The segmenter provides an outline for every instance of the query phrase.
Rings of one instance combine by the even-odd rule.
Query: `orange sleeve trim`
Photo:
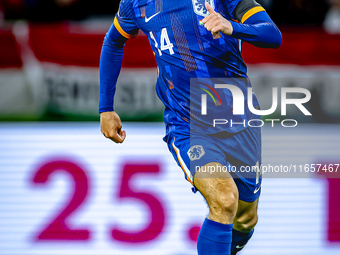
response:
[[[125,32],[121,27],[119,23],[117,18],[115,17],[114,21],[114,25],[115,27],[119,32],[122,36],[128,39],[130,39],[135,37],[138,35],[131,35]]]
[[[259,12],[264,11],[266,10],[261,6],[257,6],[247,11],[243,16],[241,20],[241,22],[242,24],[253,15]]]

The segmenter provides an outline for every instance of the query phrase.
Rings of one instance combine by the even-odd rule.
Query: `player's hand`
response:
[[[206,2],[205,5],[210,14],[209,16],[205,17],[202,21],[204,25],[207,30],[212,32],[213,35],[215,35],[219,32],[222,32],[223,34],[230,35],[232,34],[233,30],[232,24],[226,19],[222,17],[219,13],[215,12],[208,2]]]
[[[109,111],[111,112],[102,112],[100,115],[101,131],[105,137],[110,139],[116,143],[123,143],[126,137],[126,132],[122,130],[122,126],[120,118],[114,111]]]

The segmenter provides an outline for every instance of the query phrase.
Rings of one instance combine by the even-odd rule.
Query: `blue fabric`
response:
[[[199,89],[194,91],[190,85],[190,80],[198,78],[230,78],[235,79],[243,78],[247,79],[247,67],[242,58],[239,39],[236,37],[241,37],[254,44],[259,43],[260,46],[269,46],[273,44],[269,41],[263,40],[263,33],[272,31],[268,26],[267,30],[260,28],[260,35],[256,34],[257,24],[251,26],[251,35],[246,34],[244,27],[240,27],[238,33],[236,27],[234,36],[223,35],[218,39],[214,39],[211,33],[199,24],[207,11],[204,5],[205,0],[185,0],[162,1],[162,6],[159,1],[145,0],[121,0],[119,12],[116,17],[120,26],[127,34],[134,35],[139,28],[147,35],[158,65],[159,73],[156,88],[157,94],[165,106],[164,121],[167,126],[167,133],[172,129],[190,129],[190,125],[193,120],[191,112],[191,101],[193,95],[200,99],[203,91]],[[112,39],[103,48],[101,64],[101,87],[101,96],[100,111],[112,110],[114,89],[120,68],[122,49],[114,44],[116,40]],[[230,92],[226,89],[219,89],[218,93],[221,94],[221,101],[224,107],[217,107],[208,100],[207,112],[229,118],[233,111]],[[240,0],[214,0],[215,9],[226,19],[231,20],[233,12]],[[247,106],[247,90],[250,82],[239,82],[235,81],[235,85],[239,87],[245,96],[245,114],[232,116],[237,121],[249,121],[250,112]],[[195,115],[198,129],[207,134],[222,132],[214,127],[211,122],[201,116]],[[228,133],[236,133],[248,128],[240,125],[235,128],[226,125],[221,128]],[[109,55],[116,59],[110,61]],[[262,16],[254,15],[251,19]],[[215,80],[217,84],[222,80]],[[254,102],[258,101],[254,95]],[[105,78],[105,74],[110,77]],[[267,25],[258,25],[262,27]]]
[[[228,10],[229,14],[230,14],[231,18],[235,20],[236,18],[233,14],[235,9],[237,6],[242,0],[227,0],[226,2],[225,0],[225,5]]]
[[[255,46],[262,48],[280,48],[282,41],[282,35],[278,28],[272,21],[268,15],[264,10],[253,15],[244,22],[244,24],[240,24],[233,21],[229,21],[232,23],[233,29],[232,37],[239,39],[252,44]]]
[[[225,132],[209,135],[199,133],[195,131],[173,129],[164,139],[167,143],[170,151],[179,166],[184,165],[192,175],[188,177],[186,171],[184,175],[186,181],[192,177],[199,168],[211,162],[216,162],[221,164],[232,176],[238,189],[239,195],[239,199],[246,202],[253,202],[258,199],[261,193],[262,173],[254,171],[245,171],[245,166],[254,166],[258,163],[261,166],[261,128],[249,128],[236,134],[232,134]],[[201,153],[192,161],[189,156],[192,146],[202,146]],[[179,160],[177,153],[181,156]]]
[[[204,222],[200,231],[197,243],[198,255],[229,255],[230,253],[232,237],[232,229],[233,225],[223,224],[207,219]]]
[[[121,27],[124,31],[125,32],[132,35],[136,34],[138,30],[138,27],[135,21],[135,15],[133,5],[133,1],[129,0],[121,0],[119,10],[116,16],[117,19]]]
[[[254,232],[254,228],[250,233],[243,233],[233,229],[232,232],[232,238],[231,251],[231,255],[233,255],[237,254],[237,252],[241,251],[243,248],[248,242],[252,236]]]
[[[127,39],[122,36],[117,30],[113,24],[105,37],[102,49],[100,61],[100,90],[99,109],[99,113],[114,110],[114,96],[116,88],[116,84],[121,68],[123,56],[124,46]]]

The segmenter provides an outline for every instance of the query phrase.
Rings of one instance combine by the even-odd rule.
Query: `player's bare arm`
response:
[[[117,113],[116,114],[114,111],[102,112],[100,115],[101,131],[105,137],[110,139],[111,140],[116,143],[123,143],[126,137],[126,131],[122,131],[122,124],[120,118]]]
[[[206,2],[205,5],[210,14],[209,16],[205,17],[202,21],[206,29],[214,34],[218,33],[219,31],[227,35],[231,35],[233,31],[233,28],[231,23],[221,15],[219,13],[215,12],[208,2]]]

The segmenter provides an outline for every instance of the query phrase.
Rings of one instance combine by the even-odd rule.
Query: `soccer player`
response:
[[[204,197],[209,207],[209,214],[205,220],[199,234],[197,245],[198,255],[235,254],[244,247],[253,234],[257,219],[257,209],[261,188],[262,177],[260,171],[250,172],[241,171],[244,166],[252,167],[261,165],[261,129],[249,124],[249,120],[258,119],[247,106],[247,90],[252,87],[247,75],[247,69],[241,55],[243,41],[264,48],[279,48],[282,40],[281,33],[263,8],[255,0],[121,0],[120,7],[112,25],[105,38],[102,50],[100,68],[100,101],[99,110],[101,118],[101,132],[108,138],[120,144],[127,138],[119,117],[114,111],[113,104],[116,83],[120,72],[125,42],[136,36],[140,29],[147,35],[156,58],[158,69],[158,78],[156,88],[157,94],[165,106],[164,119],[166,126],[166,135],[164,139],[178,164],[184,172],[186,178],[193,186],[193,191],[199,191]],[[235,109],[235,101],[239,101],[241,91],[245,100],[243,106],[244,114],[232,114]],[[231,123],[216,126],[214,120],[229,117]],[[250,95],[254,109],[260,109],[255,95]],[[218,84],[230,84],[228,88],[221,89]],[[229,171],[214,171],[210,169],[226,169]],[[201,98],[206,108],[199,106]]]

